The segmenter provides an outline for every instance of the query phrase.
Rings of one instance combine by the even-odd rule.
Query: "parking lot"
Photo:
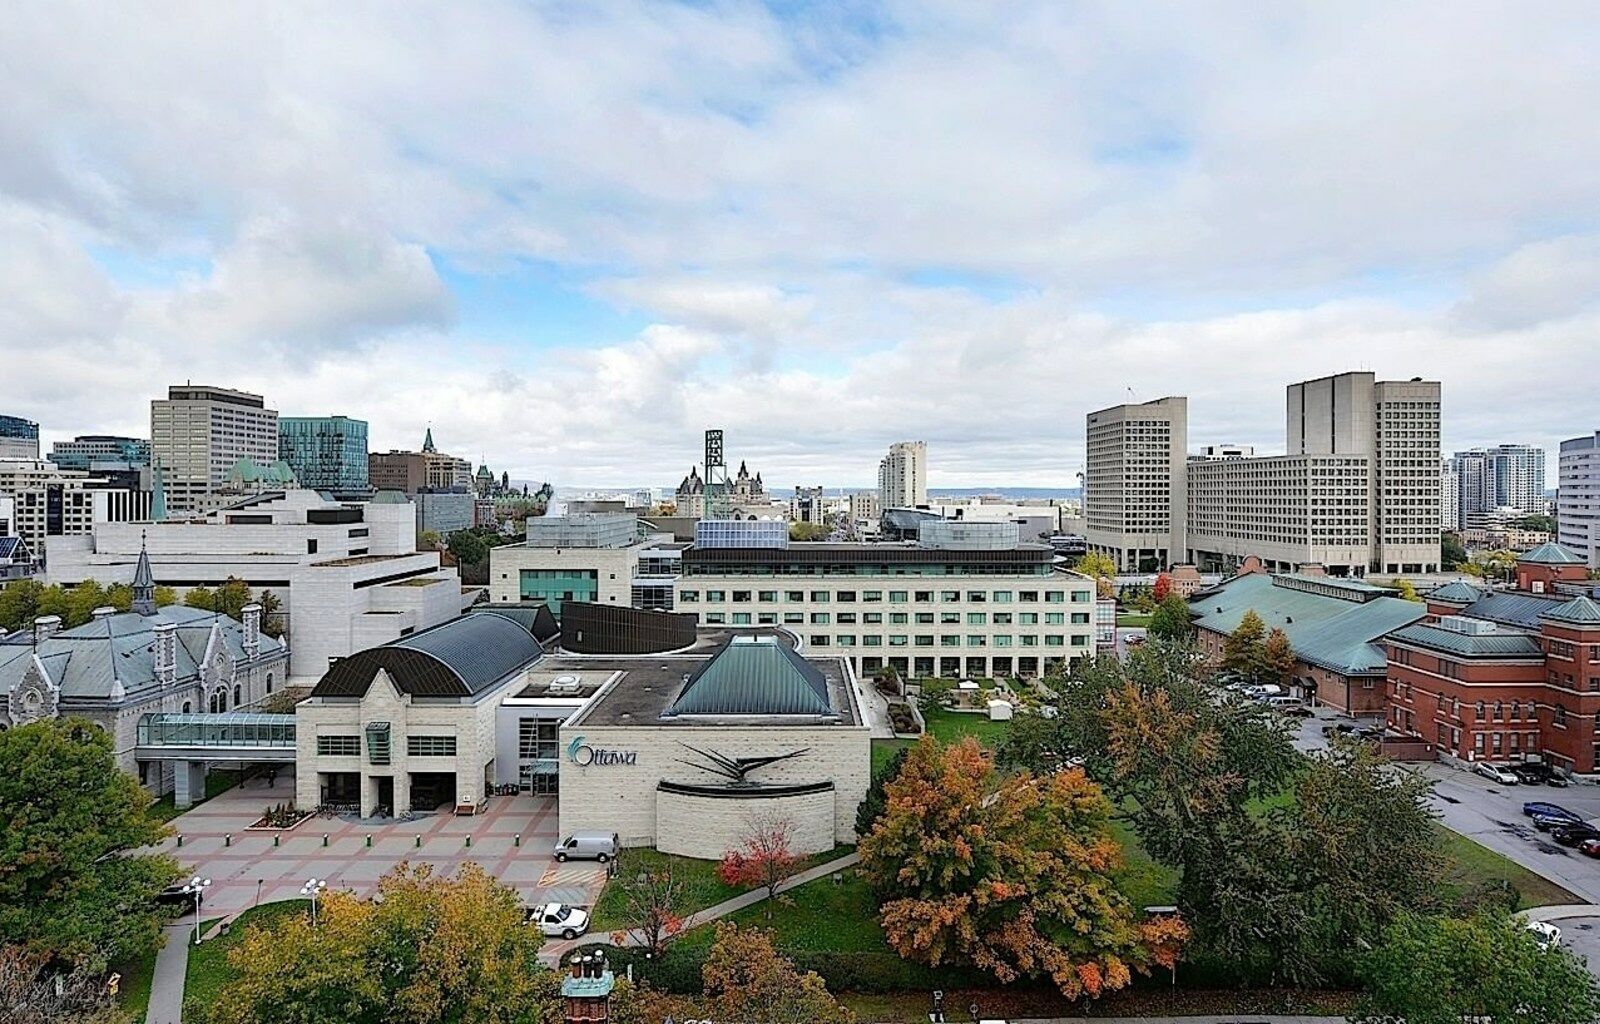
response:
[[[402,861],[430,864],[437,873],[451,874],[468,861],[475,861],[521,895],[527,904],[552,901],[591,905],[605,882],[605,867],[591,862],[557,864],[550,854],[557,837],[555,797],[495,796],[477,816],[431,814],[408,821],[365,822],[340,818],[311,817],[291,831],[248,830],[267,805],[292,800],[293,782],[280,775],[273,789],[256,778],[177,817],[172,824],[183,845],[174,837],[161,845],[191,872],[213,880],[205,898],[205,917],[230,916],[259,903],[295,898],[309,877],[326,880],[330,889],[347,889],[363,894],[374,892],[378,878]]]

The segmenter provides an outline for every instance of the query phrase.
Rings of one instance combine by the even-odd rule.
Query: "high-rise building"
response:
[[[124,522],[148,517],[152,498],[151,491],[122,487],[103,477],[61,469],[45,461],[0,461],[0,493],[14,499],[14,529],[38,557],[46,555],[46,538],[86,534],[98,522]]]
[[[1121,405],[1089,413],[1086,420],[1085,509],[1086,539],[1091,550],[1110,555],[1119,569],[1131,572],[1154,571],[1181,560],[1185,547],[1187,508],[1187,399],[1178,395],[1142,403]]]
[[[269,465],[278,460],[278,418],[276,410],[267,409],[261,395],[210,386],[189,384],[170,387],[167,398],[151,400],[151,457],[163,467],[168,511],[173,512],[194,512],[213,504],[212,496],[223,489],[234,466],[247,458],[260,465]]]
[[[1557,514],[1559,543],[1584,559],[1590,568],[1600,568],[1600,431],[1561,442],[1559,453]]]
[[[1441,460],[1441,531],[1454,531],[1461,530],[1461,474],[1453,459]]]
[[[287,462],[301,485],[314,490],[342,493],[362,492],[368,489],[368,425],[366,421],[342,416],[324,417],[280,417],[278,421],[278,457]]]
[[[926,441],[907,441],[892,444],[887,455],[881,460],[879,468],[879,500],[881,508],[900,508],[924,506],[928,503],[927,488]]]
[[[30,461],[39,459],[39,435],[37,422],[9,415],[0,415],[0,461]]]
[[[1438,381],[1377,381],[1373,372],[1350,372],[1290,385],[1287,390],[1288,453],[1295,456],[1364,455],[1371,461],[1371,570],[1394,574],[1436,571],[1440,560],[1440,461],[1441,387]]]
[[[1541,448],[1525,445],[1503,444],[1495,447],[1457,452],[1446,462],[1455,487],[1454,502],[1456,517],[1446,519],[1448,529],[1485,528],[1489,518],[1505,519],[1504,509],[1528,515],[1542,515],[1547,510],[1544,494],[1545,472],[1545,451]],[[1452,503],[1448,494],[1443,500],[1446,505]]]

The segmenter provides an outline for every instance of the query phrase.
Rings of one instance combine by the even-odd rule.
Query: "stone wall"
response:
[[[709,860],[721,859],[727,851],[741,847],[751,832],[766,822],[783,819],[792,826],[789,849],[802,856],[829,851],[835,846],[835,817],[836,791],[831,789],[818,792],[756,798],[743,795],[701,795],[663,790],[656,791],[656,848],[664,853]]]

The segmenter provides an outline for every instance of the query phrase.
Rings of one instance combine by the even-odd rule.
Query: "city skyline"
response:
[[[1364,11],[1146,10],[1111,4],[1015,6],[1003,21],[981,6],[888,4],[854,9],[633,4],[596,10],[493,4],[412,9],[411,17],[208,9],[181,40],[137,8],[18,11],[0,44],[0,87],[30,100],[0,112],[0,352],[14,381],[6,411],[41,422],[44,445],[80,433],[144,434],[150,399],[185,378],[260,393],[287,415],[351,414],[370,421],[374,449],[412,446],[428,421],[452,448],[526,478],[578,486],[667,478],[691,461],[704,427],[718,425],[778,481],[870,481],[883,449],[906,436],[930,443],[929,485],[1074,484],[1083,464],[1081,415],[1114,403],[1186,394],[1195,442],[1276,446],[1283,383],[1356,369],[1444,381],[1446,450],[1525,442],[1545,448],[1593,431],[1583,361],[1600,326],[1599,128],[1587,112],[1600,80],[1592,55],[1600,21],[1592,7],[1387,13],[1381,33]]]

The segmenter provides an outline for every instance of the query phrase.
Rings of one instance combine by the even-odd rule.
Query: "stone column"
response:
[[[197,761],[180,761],[175,763],[174,807],[183,810],[192,807],[196,801],[204,799],[206,783],[206,763]]]

